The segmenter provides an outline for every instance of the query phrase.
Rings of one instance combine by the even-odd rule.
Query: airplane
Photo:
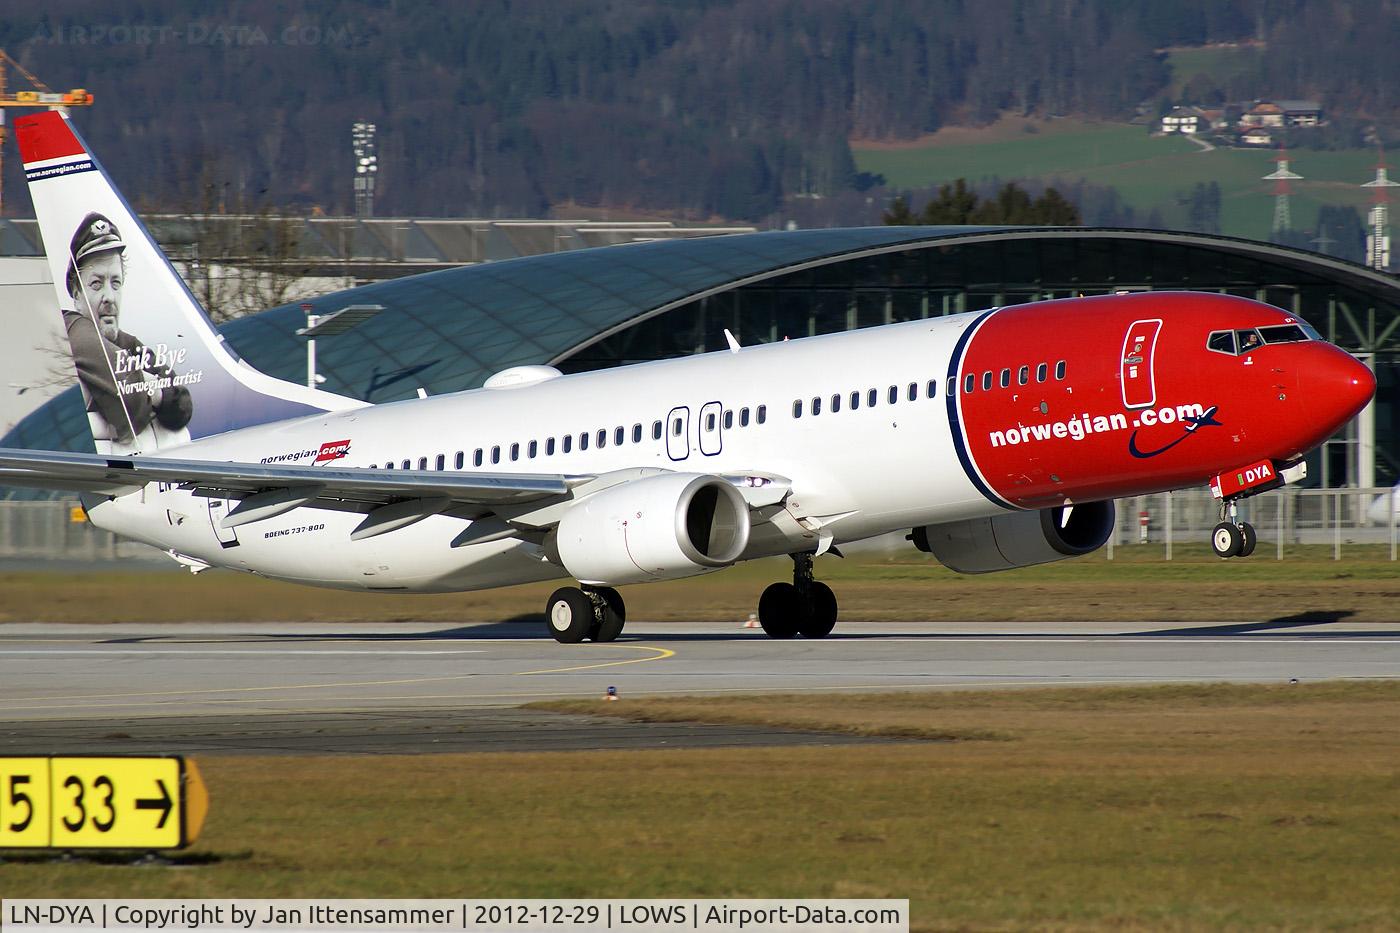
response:
[[[1304,457],[1369,403],[1376,384],[1370,370],[1299,319],[1269,305],[1217,293],[1151,292],[1043,301],[747,347],[729,334],[729,350],[568,376],[549,366],[519,366],[494,375],[481,389],[376,405],[271,378],[237,359],[66,118],[52,111],[18,119],[16,133],[88,412],[96,454],[0,449],[0,484],[77,491],[93,525],[161,549],[195,572],[216,566],[323,587],[390,593],[463,591],[571,577],[545,604],[546,629],[559,643],[610,642],[622,632],[627,613],[617,586],[704,574],[742,561],[789,555],[794,576],[766,587],[757,603],[760,625],[771,638],[826,637],[838,621],[837,597],[814,573],[814,559],[852,542],[898,531],[954,571],[983,574],[1088,554],[1105,543],[1114,525],[1114,499],[1209,484],[1221,502],[1211,544],[1220,557],[1248,555],[1257,537],[1236,513],[1238,500],[1301,477]]]

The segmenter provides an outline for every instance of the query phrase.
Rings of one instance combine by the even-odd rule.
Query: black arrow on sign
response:
[[[163,828],[173,807],[173,801],[163,780],[157,778],[156,782],[161,794],[160,798],[137,799],[134,806],[139,810],[157,810],[161,811],[160,819],[156,825],[157,829]]]

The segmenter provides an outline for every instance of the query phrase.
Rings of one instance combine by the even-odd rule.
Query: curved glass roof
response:
[[[433,395],[479,387],[490,374],[510,366],[562,360],[609,334],[703,296],[796,271],[856,257],[926,247],[1028,239],[1132,239],[1188,243],[1238,255],[1247,254],[1396,302],[1395,278],[1317,254],[1224,237],[1150,231],[1083,228],[877,227],[773,232],[636,243],[498,261],[389,280],[325,296],[310,302],[315,313],[327,314],[351,304],[380,304],[386,311],[342,335],[317,341],[318,368],[329,391],[378,402],[412,397],[420,386]],[[230,322],[221,328],[228,342],[252,367],[298,383],[305,375],[305,344],[294,332],[306,322],[299,302]],[[1,446],[91,451],[92,445],[76,386],[27,416],[0,442]],[[1067,270],[1044,269],[1036,277],[1066,276]]]

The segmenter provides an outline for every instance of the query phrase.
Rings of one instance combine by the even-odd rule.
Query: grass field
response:
[[[10,897],[299,896],[910,897],[914,929],[1374,929],[1400,926],[1400,684],[1350,683],[1292,687],[1221,686],[662,701],[607,704],[609,714],[810,724],[958,738],[946,741],[806,748],[426,756],[402,758],[202,758],[212,806],[203,838],[171,866],[21,859],[0,863],[0,890]]]
[[[1173,100],[1180,98],[1182,88],[1194,75],[1203,74],[1209,77],[1219,86],[1225,86],[1230,78],[1243,74],[1252,67],[1263,50],[1262,46],[1240,45],[1214,45],[1211,46],[1174,48],[1168,51],[1167,60],[1172,72],[1171,82],[1166,93]]]
[[[1128,605],[1136,622],[1189,624],[1317,617],[1362,622],[1400,622],[1400,562],[1391,562],[1384,546],[1349,546],[1338,563],[1325,546],[1290,549],[1280,563],[1266,547],[1250,560],[1219,561],[1202,544],[1176,546],[1174,561],[1163,561],[1161,546],[1119,547],[1112,562],[1102,552],[1085,558],[1003,573],[971,577],[957,575],[915,552],[893,559],[824,557],[816,563],[818,577],[831,583],[841,603],[842,625],[870,622],[929,621],[952,625],[965,621],[1122,623]],[[402,596],[322,590],[216,570],[195,576],[175,569],[142,573],[0,573],[0,622],[26,622],[312,621],[354,623],[437,622],[447,624],[540,618],[543,603],[556,584],[546,583],[483,592],[437,596]],[[753,610],[765,585],[791,574],[788,560],[759,561],[698,578],[623,588],[630,618],[663,621],[741,621]],[[162,600],[150,601],[150,573],[160,573]]]
[[[1146,127],[1070,120],[1033,121],[1007,118],[994,126],[976,130],[948,129],[906,145],[854,142],[852,146],[859,170],[880,173],[895,187],[914,188],[944,183],[960,178],[1040,179],[1054,184],[1086,179],[1097,185],[1111,185],[1144,217],[1155,206],[1169,225],[1185,229],[1188,209],[1179,200],[1198,183],[1218,182],[1222,190],[1222,233],[1267,240],[1273,219],[1272,183],[1261,178],[1274,170],[1275,152],[1222,149],[1206,152],[1182,137],[1149,136]],[[1358,186],[1373,176],[1377,154],[1368,150],[1293,153],[1292,169],[1306,178],[1293,184],[1292,213],[1294,228],[1309,229],[1315,224],[1318,208],[1324,204],[1366,207],[1370,194]]]

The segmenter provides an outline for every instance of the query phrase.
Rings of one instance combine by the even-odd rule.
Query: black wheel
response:
[[[601,622],[598,623],[592,635],[592,640],[596,642],[612,642],[622,633],[626,618],[625,605],[621,596],[614,588],[598,588],[593,591],[603,598],[606,605]]]
[[[830,634],[837,622],[838,606],[833,591],[826,584],[815,581],[808,586],[806,613],[798,626],[800,634],[807,638],[823,638]]]
[[[802,601],[795,586],[791,583],[779,582],[767,587],[760,598],[758,609],[760,624],[767,635],[773,638],[784,639],[794,638],[804,615]]]
[[[1240,555],[1244,541],[1240,528],[1229,522],[1221,522],[1213,529],[1211,541],[1213,550],[1218,557],[1227,558]]]
[[[1253,553],[1257,544],[1257,535],[1254,527],[1248,523],[1240,523],[1239,528],[1242,539],[1242,544],[1239,553],[1239,557],[1248,557]]]
[[[595,623],[596,619],[592,601],[581,589],[574,587],[564,587],[555,591],[548,600],[546,607],[546,618],[551,635],[560,643],[579,643],[589,634]]]

